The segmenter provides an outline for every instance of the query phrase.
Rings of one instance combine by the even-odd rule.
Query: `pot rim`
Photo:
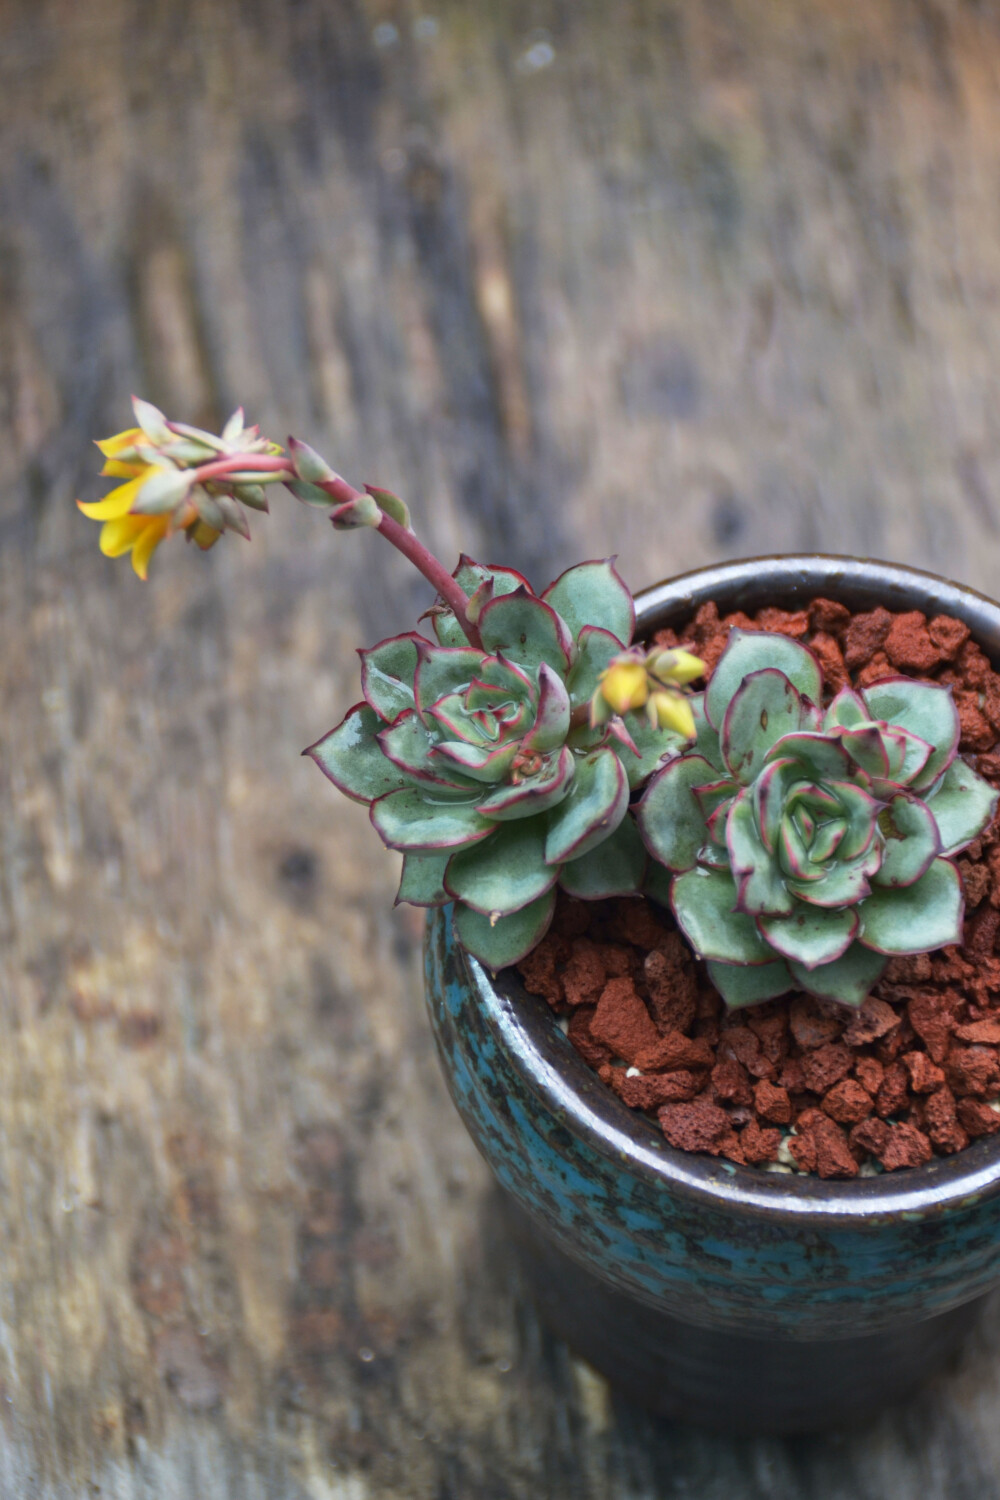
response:
[[[510,969],[492,979],[480,963],[459,948],[458,956],[489,1022],[532,1091],[551,1114],[601,1156],[627,1161],[633,1174],[658,1188],[773,1218],[780,1217],[799,1227],[811,1220],[827,1228],[833,1223],[869,1228],[887,1216],[927,1219],[966,1208],[1000,1193],[1000,1134],[974,1142],[962,1151],[901,1172],[845,1181],[824,1180],[812,1175],[774,1173],[672,1148],[645,1115],[628,1109],[569,1045],[544,1002],[528,994]],[[803,601],[826,592],[862,607],[926,608],[963,619],[996,666],[1000,661],[1000,605],[981,593],[924,570],[872,560],[829,554],[784,554],[743,559],[693,570],[645,589],[636,596],[637,632],[662,627],[669,618],[685,619],[705,601],[723,595],[728,609]]]

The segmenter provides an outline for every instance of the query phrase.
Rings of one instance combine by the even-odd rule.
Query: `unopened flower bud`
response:
[[[646,706],[648,715],[652,724],[662,729],[668,729],[680,734],[689,740],[694,739],[696,734],[695,720],[689,699],[679,692],[662,689],[652,693]]]
[[[705,671],[705,662],[683,648],[669,648],[665,650],[651,652],[645,661],[651,675],[663,684],[670,683],[684,686],[702,676]]]

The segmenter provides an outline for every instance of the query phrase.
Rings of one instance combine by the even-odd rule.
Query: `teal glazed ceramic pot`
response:
[[[571,1048],[544,1002],[526,994],[512,970],[493,978],[455,942],[449,907],[428,918],[425,991],[448,1087],[468,1129],[503,1190],[515,1244],[543,1316],[584,1358],[636,1399],[659,1412],[704,1425],[754,1432],[809,1431],[864,1419],[913,1388],[944,1363],[976,1316],[978,1302],[1000,1279],[1000,1136],[919,1168],[846,1182],[770,1173],[672,1149],[652,1122],[625,1107]],[[856,610],[876,607],[950,614],[964,620],[995,666],[1000,665],[1000,605],[927,573],[875,562],[813,555],[755,559],[705,569],[654,587],[637,598],[640,633],[683,623],[709,598],[721,611],[798,606],[820,594]]]

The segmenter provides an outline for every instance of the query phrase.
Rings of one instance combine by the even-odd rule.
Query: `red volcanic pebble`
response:
[[[851,1179],[860,1168],[899,1171],[964,1149],[971,1140],[1000,1131],[1000,1113],[990,1105],[1000,1097],[1000,820],[962,851],[959,862],[966,898],[964,946],[892,959],[873,993],[856,1012],[799,993],[730,1014],[666,909],[642,898],[587,903],[560,895],[550,933],[518,966],[526,988],[563,1017],[570,1043],[625,1105],[655,1120],[670,1146],[758,1167],[779,1164],[828,1178]],[[1000,679],[963,624],[949,617],[873,610],[855,616],[837,602],[815,598],[806,609],[720,616],[714,603],[704,604],[685,631],[658,633],[657,644],[687,646],[714,668],[733,627],[784,632],[814,649],[824,669],[828,694],[848,679],[858,688],[883,676],[908,674],[940,681],[954,690],[966,752],[975,753],[978,772],[1000,787]]]
[[[823,1110],[832,1118],[840,1124],[855,1124],[866,1118],[872,1113],[874,1106],[872,1097],[859,1082],[851,1079],[844,1079],[827,1093],[823,1100]]]

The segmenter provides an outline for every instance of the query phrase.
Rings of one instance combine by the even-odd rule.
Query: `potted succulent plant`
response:
[[[569,1046],[545,1004],[526,994],[508,966],[537,949],[559,900],[650,896],[672,906],[678,927],[731,1011],[768,1005],[787,991],[860,1014],[890,955],[921,955],[962,941],[962,882],[954,856],[991,824],[997,793],[958,753],[959,724],[950,687],[905,677],[827,693],[815,654],[782,634],[735,629],[702,694],[689,691],[706,665],[675,636],[705,600],[736,609],[800,605],[821,594],[846,606],[940,610],[1000,659],[1000,606],[914,570],[825,558],[774,559],[702,571],[632,598],[610,562],[578,564],[538,595],[517,572],[462,560],[452,575],[415,538],[404,503],[381,489],[354,490],[305,444],[272,445],[236,415],[218,437],[177,423],[137,401],[135,427],[104,444],[105,473],[125,482],[84,512],[103,521],[102,551],[130,554],[141,577],[158,542],[181,531],[204,548],[229,528],[246,533],[244,507],[266,509],[266,485],[280,482],[343,529],[374,528],[401,550],[434,586],[430,636],[412,631],[362,652],[362,701],[308,752],[343,792],[370,805],[375,830],[404,856],[399,898],[429,908],[426,993],[449,1088],[504,1192],[545,1313],[591,1360],[653,1407],[711,1424],[780,1431],[822,1426],[866,1413],[906,1389],[941,1360],[967,1325],[975,1302],[1000,1276],[1000,1153],[990,1137],[898,1176],[827,1182],[674,1149],[645,1115],[631,1113]],[[676,628],[672,644],[653,640],[661,628]]]

